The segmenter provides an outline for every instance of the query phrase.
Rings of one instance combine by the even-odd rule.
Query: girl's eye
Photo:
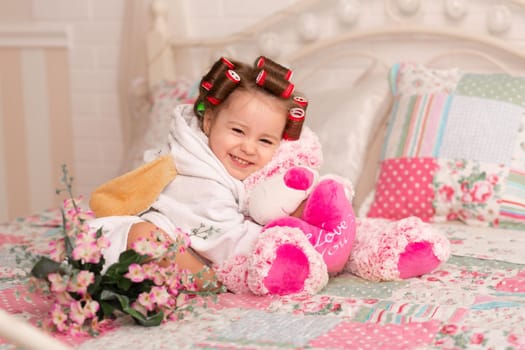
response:
[[[243,130],[242,130],[238,128],[232,128],[232,130],[234,133],[243,134]]]
[[[273,145],[273,142],[271,140],[267,139],[261,139],[260,141],[263,143],[270,145]]]

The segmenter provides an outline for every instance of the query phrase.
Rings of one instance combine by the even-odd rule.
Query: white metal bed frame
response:
[[[419,0],[370,0],[366,2],[382,3],[384,11],[384,24],[377,26],[373,24],[357,25],[357,18],[368,13],[359,13],[366,3],[362,0],[342,0],[336,1],[307,0],[299,1],[258,21],[247,28],[224,36],[211,38],[201,37],[194,38],[178,37],[168,31],[168,19],[170,8],[165,0],[153,0],[152,5],[152,25],[148,37],[148,48],[149,80],[150,84],[163,80],[173,80],[177,78],[177,68],[184,64],[179,57],[192,50],[211,55],[217,52],[229,52],[248,40],[259,41],[258,52],[264,54],[265,49],[261,43],[265,36],[273,33],[270,28],[277,25],[284,32],[296,29],[300,27],[308,33],[308,26],[322,26],[322,17],[315,19],[311,11],[323,7],[336,6],[340,9],[354,5],[356,9],[347,11],[348,23],[339,26],[337,32],[324,37],[299,38],[288,51],[279,53],[279,60],[293,65],[311,56],[346,43],[370,42],[377,39],[404,40],[436,40],[455,42],[446,51],[437,53],[425,61],[431,63],[452,55],[475,56],[495,68],[511,73],[519,73],[525,71],[525,42],[519,47],[508,39],[514,26],[525,23],[525,0],[508,0],[492,5],[490,1],[442,0],[442,23],[438,25],[424,23],[425,7],[431,1]],[[382,61],[384,57],[380,57],[369,50],[354,50],[346,55],[367,56],[372,59]],[[467,15],[485,16],[476,22],[478,27],[467,27],[468,24],[460,24]],[[518,68],[509,67],[509,56]],[[476,48],[463,48],[464,42]],[[338,58],[323,57],[323,62]],[[201,66],[190,71],[203,71]],[[282,21],[287,18],[295,18],[295,21]],[[393,63],[386,61],[386,65]]]

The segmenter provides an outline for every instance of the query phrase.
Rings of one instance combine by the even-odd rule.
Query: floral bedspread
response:
[[[77,349],[298,349],[525,349],[525,231],[487,229],[456,225],[439,225],[452,242],[453,256],[434,273],[404,281],[375,283],[345,273],[333,279],[320,294],[314,296],[262,297],[244,295],[222,294],[215,300],[196,300],[193,311],[181,320],[168,322],[158,327],[144,328],[125,318],[114,321],[97,337],[70,337],[54,335]],[[29,256],[47,251],[47,243],[58,236],[59,211],[49,211],[36,216],[24,218],[0,225],[0,307],[12,314],[36,325],[47,316],[49,305],[45,299],[28,291],[27,274],[31,266]],[[13,345],[0,338],[0,349],[16,349]]]

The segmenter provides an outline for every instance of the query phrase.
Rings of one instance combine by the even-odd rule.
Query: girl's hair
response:
[[[285,101],[288,108],[288,117],[282,138],[289,140],[297,140],[300,136],[308,102],[304,97],[294,94],[294,84],[289,81],[292,75],[291,70],[261,55],[252,66],[222,57],[215,62],[208,73],[201,78],[199,89],[199,95],[194,105],[194,113],[202,120],[206,110],[213,111],[219,108],[235,89],[241,89],[249,91],[264,91]]]

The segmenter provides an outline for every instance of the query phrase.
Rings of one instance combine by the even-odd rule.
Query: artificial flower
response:
[[[175,254],[185,250],[189,242],[188,236],[181,232],[177,232],[176,236],[181,238],[174,243],[159,232],[152,232],[151,239],[141,239],[134,243],[131,249],[121,253],[118,261],[102,271],[105,263],[102,252],[110,243],[103,235],[101,229],[93,230],[88,224],[88,220],[94,218],[92,211],[85,210],[79,205],[81,198],[75,200],[72,193],[72,178],[68,178],[67,169],[63,167],[63,181],[65,188],[56,192],[66,191],[70,197],[63,202],[61,226],[63,237],[50,244],[50,255],[40,257],[30,272],[36,279],[34,285],[41,286],[54,300],[49,313],[50,318],[42,322],[55,331],[72,335],[97,334],[105,324],[104,320],[115,318],[123,314],[129,315],[138,323],[145,326],[155,326],[167,320],[176,320],[182,318],[184,312],[191,309],[184,307],[190,295],[202,294],[214,294],[223,290],[219,288],[211,292],[197,292],[193,274],[175,265]],[[162,259],[162,267],[157,263]]]

